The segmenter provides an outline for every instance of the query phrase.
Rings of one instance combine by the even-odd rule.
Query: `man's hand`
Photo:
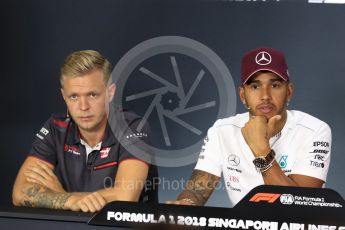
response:
[[[64,193],[65,191],[56,175],[54,174],[52,166],[41,161],[36,161],[34,166],[29,166],[27,171],[23,173],[26,177],[26,180],[29,182],[35,183],[43,186],[53,191],[58,192]]]
[[[95,212],[100,210],[105,206],[106,202],[104,198],[97,192],[92,192],[94,193],[84,194],[73,194],[67,201],[65,205],[65,209],[75,211],[91,212]]]
[[[36,158],[32,157],[28,157],[23,164],[19,172],[14,186],[13,197],[13,203],[17,206],[58,209],[88,212],[94,212],[100,210],[106,203],[105,199],[98,192],[90,193],[71,193],[65,192],[54,172],[53,173],[54,166]]]
[[[192,206],[196,205],[193,201],[185,199],[180,199],[182,200],[176,200],[166,201],[166,204],[181,205],[187,205],[191,206],[194,205]]]
[[[280,115],[276,115],[274,116],[269,119],[267,124],[268,128],[267,135],[268,133],[268,139],[272,137],[278,133],[280,130],[281,132],[282,127],[280,126],[279,122],[282,118],[282,116]]]
[[[272,136],[278,132],[277,128],[278,126],[278,122],[281,118],[281,115],[276,115],[268,120],[263,116],[251,116],[249,120],[241,130],[244,138],[246,142],[252,151],[256,156],[265,155],[270,151],[269,140]]]

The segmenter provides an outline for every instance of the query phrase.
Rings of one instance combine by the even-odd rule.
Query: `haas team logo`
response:
[[[103,159],[108,157],[110,149],[110,147],[105,147],[101,149],[100,152],[100,158],[102,158]]]

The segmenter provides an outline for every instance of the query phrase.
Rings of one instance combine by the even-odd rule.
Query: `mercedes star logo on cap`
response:
[[[257,64],[262,65],[267,65],[271,63],[272,59],[269,53],[264,51],[263,51],[261,52],[260,52],[256,55],[255,60]]]

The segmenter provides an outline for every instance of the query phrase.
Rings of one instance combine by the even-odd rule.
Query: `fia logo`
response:
[[[293,204],[294,200],[294,199],[293,195],[289,194],[282,194],[280,197],[280,202],[283,204],[289,205]]]
[[[287,167],[287,160],[288,156],[286,155],[282,155],[279,161],[280,168],[284,169],[285,168]]]

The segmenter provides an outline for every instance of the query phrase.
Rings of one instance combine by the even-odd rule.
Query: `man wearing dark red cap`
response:
[[[329,126],[324,122],[308,114],[294,110],[286,110],[293,93],[293,86],[290,82],[287,64],[283,53],[275,49],[263,47],[252,50],[244,55],[241,65],[241,85],[238,90],[241,101],[249,112],[219,120],[209,129],[204,145],[201,150],[200,156],[189,183],[185,190],[179,195],[176,201],[168,202],[173,204],[204,205],[218,183],[222,172],[230,201],[234,205],[253,188],[261,184],[288,186],[322,187],[326,181],[330,161],[331,147],[331,131]]]

